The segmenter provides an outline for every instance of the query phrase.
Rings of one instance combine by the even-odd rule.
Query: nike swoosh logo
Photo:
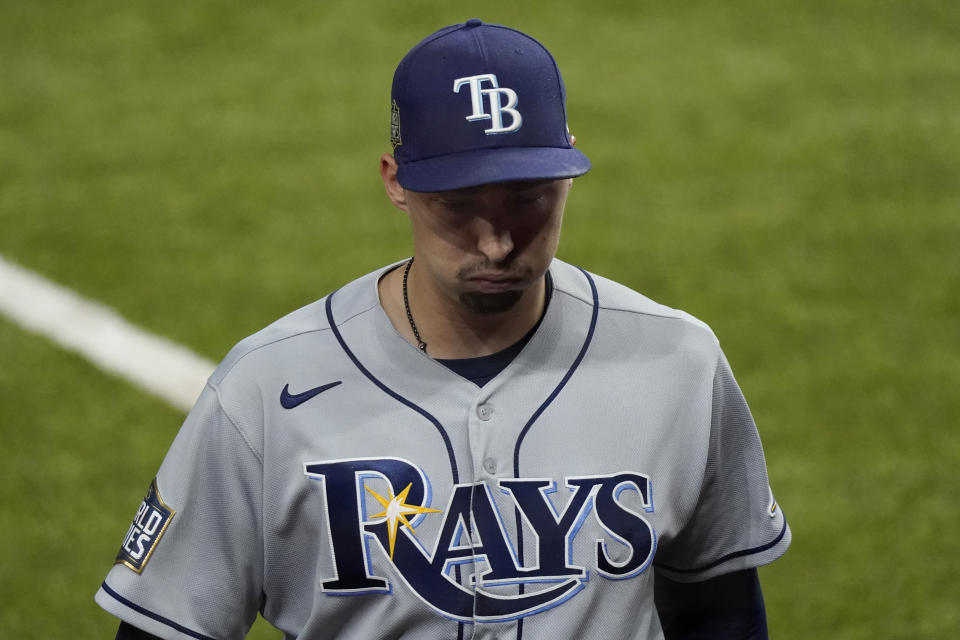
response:
[[[280,394],[280,402],[284,409],[292,409],[309,400],[319,394],[334,387],[340,385],[343,381],[336,381],[331,383],[313,388],[298,394],[289,394],[289,384],[285,385]]]

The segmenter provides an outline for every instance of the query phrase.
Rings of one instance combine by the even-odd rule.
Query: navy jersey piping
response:
[[[586,337],[578,355],[562,379],[553,391],[532,415],[518,436],[514,453],[514,477],[520,478],[519,458],[521,445],[527,433],[540,416],[560,393],[581,363],[594,336],[600,308],[598,290],[590,274],[580,267],[576,267],[586,278],[590,286],[592,295],[593,305],[591,320]],[[523,541],[521,515],[518,509],[516,513],[517,523],[517,555],[519,562],[523,563]],[[520,618],[517,622],[517,640],[522,640],[524,618]],[[520,594],[524,594],[524,584],[518,585]]]
[[[582,361],[593,338],[598,318],[599,306],[598,292],[593,280],[587,272],[580,267],[576,267],[586,277],[591,289],[593,300],[593,307],[591,320],[585,340],[576,358],[558,385],[542,404],[536,410],[518,435],[514,453],[514,477],[519,478],[519,458],[521,445],[527,433],[539,417],[560,393]]]
[[[332,310],[332,300],[336,291],[328,296],[326,302],[326,314],[330,328],[342,349],[355,366],[372,382],[385,393],[399,402],[418,413],[435,426],[442,438],[448,454],[454,484],[460,483],[455,454],[449,437],[441,423],[429,412],[392,390],[365,368],[346,343],[334,321]]]
[[[363,366],[347,345],[334,320],[332,310],[332,300],[336,291],[328,295],[325,305],[328,323],[333,334],[344,352],[358,369],[372,382],[388,395],[409,408],[420,414],[435,426],[442,438],[447,451],[454,485],[459,484],[459,475],[454,451],[449,437],[444,428],[437,419],[424,409],[400,395],[388,387]],[[464,636],[464,623],[460,622],[458,626],[457,639],[461,640]],[[459,566],[457,570],[459,580]]]
[[[134,603],[120,595],[109,587],[104,580],[101,587],[106,593],[122,604],[135,611],[170,627],[181,633],[200,640],[215,640],[215,639],[192,630]]]
[[[786,533],[787,529],[787,522],[785,518],[780,532],[771,542],[749,549],[732,552],[712,562],[700,567],[689,569],[683,569],[657,563],[655,567],[681,574],[692,574],[706,571],[726,562],[733,559],[763,552],[775,546],[782,540]]]

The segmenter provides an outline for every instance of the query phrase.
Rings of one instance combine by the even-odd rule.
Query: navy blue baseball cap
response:
[[[555,61],[545,47],[530,36],[511,28],[474,19],[434,32],[410,50],[397,67],[392,84],[391,139],[398,168],[398,182],[406,189],[418,192],[435,192],[509,181],[569,178],[582,175],[592,167],[587,157],[572,146],[567,126],[564,84]]]

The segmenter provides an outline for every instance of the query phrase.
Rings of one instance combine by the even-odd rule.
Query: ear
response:
[[[402,210],[407,211],[407,204],[405,191],[399,183],[397,179],[397,171],[398,167],[395,159],[391,154],[385,153],[381,156],[379,167],[385,190],[388,197],[395,206]]]

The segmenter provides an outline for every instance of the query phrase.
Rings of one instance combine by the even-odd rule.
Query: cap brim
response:
[[[592,167],[589,159],[576,148],[534,147],[504,147],[476,150],[404,163],[398,167],[398,182],[407,190],[418,192],[430,192],[445,191],[489,184],[529,180],[573,178],[584,174]]]

